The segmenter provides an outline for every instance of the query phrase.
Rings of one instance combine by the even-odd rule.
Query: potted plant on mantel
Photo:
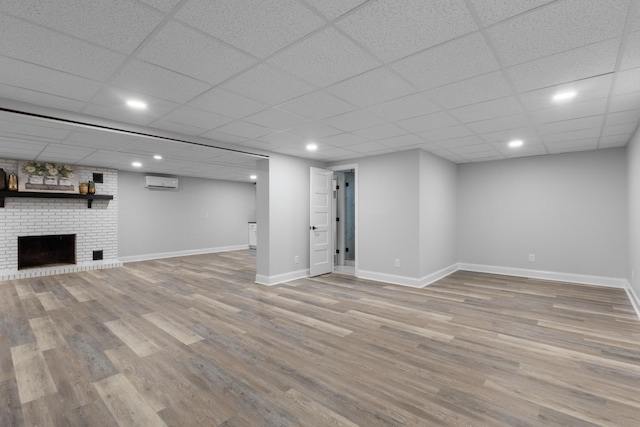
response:
[[[44,176],[47,169],[44,164],[39,162],[31,161],[32,162],[25,163],[23,167],[23,171],[27,174],[29,183],[34,184],[40,185],[44,184]]]

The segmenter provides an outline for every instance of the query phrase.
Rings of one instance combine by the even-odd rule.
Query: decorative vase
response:
[[[8,190],[11,191],[17,191],[18,189],[18,179],[16,175],[15,174],[11,174],[10,176],[9,174],[8,185]]]
[[[2,191],[6,189],[6,183],[7,185],[6,179],[6,175],[5,171],[1,168],[0,169],[0,191]]]
[[[88,184],[88,194],[95,194],[96,190],[95,183],[93,181],[89,181]]]
[[[88,184],[87,182],[83,182],[79,184],[79,193],[85,195],[88,193]]]

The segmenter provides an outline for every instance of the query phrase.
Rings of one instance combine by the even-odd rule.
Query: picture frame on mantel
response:
[[[18,192],[41,192],[64,193],[78,193],[79,189],[79,176],[74,170],[72,166],[65,164],[59,164],[48,162],[26,161],[18,161]]]

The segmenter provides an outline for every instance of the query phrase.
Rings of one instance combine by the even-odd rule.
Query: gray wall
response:
[[[263,181],[258,184],[258,244],[257,279],[261,282],[270,282],[276,276],[289,274],[309,269],[309,205],[310,167],[326,168],[326,163],[276,154],[270,154],[267,167],[263,162],[259,162],[258,180]],[[268,184],[264,182],[265,173],[268,175]],[[300,257],[298,263],[293,262],[296,256]],[[268,247],[268,254],[263,253]]]
[[[627,276],[632,287],[637,295],[640,296],[640,130],[637,130],[627,148],[628,182],[628,207],[629,241],[629,270]]]
[[[364,158],[349,162],[357,164],[358,241],[356,245],[358,269],[371,272],[417,278],[420,272],[419,229],[419,217],[420,149]],[[400,259],[400,267],[396,268],[394,264],[395,259]]]
[[[627,185],[625,149],[609,149],[595,151],[459,165],[459,262],[466,263],[566,273],[622,278],[627,277]],[[528,254],[535,254],[536,262],[528,262]]]
[[[247,222],[255,221],[256,201],[255,184],[184,177],[179,177],[179,190],[152,190],[145,188],[145,174],[119,171],[118,176],[118,224],[119,258],[143,257],[148,255],[248,245]]]
[[[458,240],[457,213],[457,165],[421,150],[420,162],[420,276],[423,277],[450,266],[458,262],[457,244]]]

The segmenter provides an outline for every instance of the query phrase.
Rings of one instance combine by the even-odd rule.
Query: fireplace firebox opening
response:
[[[61,265],[76,264],[76,234],[70,234],[68,235],[25,236],[18,238],[18,270],[25,269]]]

